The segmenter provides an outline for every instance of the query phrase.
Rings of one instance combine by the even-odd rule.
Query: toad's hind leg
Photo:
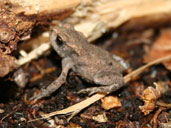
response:
[[[106,73],[108,72],[105,73],[104,71],[103,75],[98,75],[102,73],[99,73],[99,74],[95,76],[94,81],[94,83],[98,85],[103,85],[98,87],[93,87],[80,90],[78,93],[89,93],[87,94],[91,95],[98,92],[102,93],[106,93],[108,94],[117,90],[123,86],[124,85],[124,81],[122,75],[123,74],[116,74],[114,75],[115,74],[110,72]]]
[[[79,94],[82,93],[88,93],[86,94],[91,95],[98,92],[99,93],[104,93],[108,94],[117,90],[123,86],[124,85],[115,84],[111,84],[113,85],[102,86],[98,87],[94,87],[83,89],[78,92]]]

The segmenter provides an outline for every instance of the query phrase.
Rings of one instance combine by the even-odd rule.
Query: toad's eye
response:
[[[59,46],[63,45],[63,41],[61,37],[60,37],[58,34],[56,38],[56,42]]]

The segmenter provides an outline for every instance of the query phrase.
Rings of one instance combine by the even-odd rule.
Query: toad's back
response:
[[[96,83],[94,84],[101,85],[107,85],[105,86],[89,88],[81,90],[81,92],[87,92],[91,94],[98,92],[102,92],[109,93],[114,91],[118,89],[124,85],[124,82],[122,74],[123,68],[118,62],[118,60],[114,59],[112,55],[106,51],[91,44],[89,44],[83,34],[77,31],[73,28],[67,25],[63,25],[58,27],[51,30],[50,36],[50,40],[51,44],[54,49],[62,59],[62,71],[58,79],[51,83],[47,88],[42,90],[39,94],[31,98],[34,102],[34,103],[41,98],[49,96],[56,90],[64,83],[65,83],[67,75],[70,69],[79,74],[80,77],[89,82]]]
[[[111,54],[103,49],[96,46],[87,42],[84,44],[85,42],[82,44],[84,48],[80,51],[80,55],[78,56],[73,55],[71,58],[72,58],[75,64],[73,70],[78,73],[81,74],[80,76],[84,77],[90,81],[94,81],[92,80],[91,80],[96,74],[105,73],[103,74],[107,73],[111,74],[111,72],[113,72],[112,74],[119,75],[117,74],[121,74],[124,69],[119,63],[115,61]]]

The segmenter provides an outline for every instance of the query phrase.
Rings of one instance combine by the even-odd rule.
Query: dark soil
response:
[[[36,118],[40,117],[40,113],[49,113],[54,111],[63,109],[83,100],[88,96],[84,95],[77,95],[76,92],[81,89],[91,86],[95,86],[85,82],[72,72],[70,72],[68,76],[67,81],[63,86],[52,95],[48,98],[43,99],[35,104],[29,104],[27,100],[42,88],[46,87],[53,81],[58,77],[61,71],[61,60],[53,50],[49,55],[41,57],[27,64],[22,67],[24,70],[28,72],[30,80],[26,87],[23,89],[18,88],[14,83],[7,80],[2,80],[0,88],[0,107],[4,112],[0,114],[0,128],[30,128],[35,127],[46,128],[50,127],[50,123],[46,119],[33,122],[29,123],[26,121]],[[68,115],[63,115],[52,117],[52,119],[56,119],[56,125],[61,124],[61,127],[69,127],[96,128],[112,128],[116,127],[121,128],[142,128],[153,127],[153,123],[152,121],[155,114],[160,107],[157,104],[155,108],[149,115],[145,116],[138,107],[143,105],[144,103],[137,94],[141,94],[142,92],[138,90],[141,85],[144,89],[149,86],[153,86],[153,82],[164,81],[171,81],[171,74],[162,64],[158,64],[160,65],[153,66],[149,69],[145,71],[135,79],[130,82],[126,86],[111,94],[117,96],[121,100],[122,107],[118,108],[114,108],[109,110],[104,110],[101,106],[101,101],[99,101],[81,111],[81,112],[71,119],[71,121],[67,124],[67,119]],[[154,32],[151,36],[147,38],[149,42],[145,42],[142,39],[142,34],[145,30],[141,31],[121,32],[108,33],[95,42],[94,44],[104,48],[111,52],[123,57],[130,63],[130,69],[134,70],[144,65],[143,61],[143,57],[145,53],[145,47],[150,47],[154,41],[158,36],[159,29],[153,29]],[[159,123],[166,123],[171,117],[171,112],[167,107],[158,115],[157,122],[159,127]],[[98,115],[104,113],[105,113],[108,120],[104,123],[100,123],[91,119],[92,116]],[[171,94],[169,90],[159,99],[167,103],[171,103]],[[42,75],[40,74],[42,71],[46,72]],[[119,37],[114,37],[117,33]],[[155,73],[154,77],[151,76]],[[127,74],[126,72],[123,74]]]

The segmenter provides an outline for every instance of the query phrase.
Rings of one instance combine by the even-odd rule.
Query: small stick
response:
[[[42,119],[46,119],[53,116],[60,114],[65,114],[74,113],[75,116],[75,112],[78,112],[94,103],[95,102],[99,100],[105,96],[107,95],[105,94],[97,93],[83,101],[80,102],[76,104],[62,110],[57,111],[49,113],[50,114],[41,115],[44,117],[28,121],[29,122],[30,122]],[[171,59],[171,54],[170,56],[166,56],[155,60],[135,70],[124,77],[125,84],[126,83],[127,83],[134,77],[138,75],[144,71],[146,69],[153,65],[160,63],[164,61],[169,60]],[[73,117],[72,115],[71,117]]]
[[[155,114],[153,118],[153,128],[157,128],[157,121],[158,115],[166,108],[160,107],[159,108]]]
[[[21,57],[18,61],[18,63],[20,66],[23,65],[28,62],[39,57],[40,56],[46,51],[48,51],[50,48],[50,43],[44,43],[42,44],[38,47],[33,50],[29,53],[23,57]]]
[[[163,101],[157,101],[157,103],[156,104],[162,107],[171,108],[171,104],[164,103]]]
[[[160,58],[148,63],[145,65],[135,70],[124,77],[125,84],[126,83],[128,83],[133,77],[137,76],[141,73],[146,69],[153,65],[155,65],[167,60],[170,60],[171,59],[171,55],[167,56]]]

